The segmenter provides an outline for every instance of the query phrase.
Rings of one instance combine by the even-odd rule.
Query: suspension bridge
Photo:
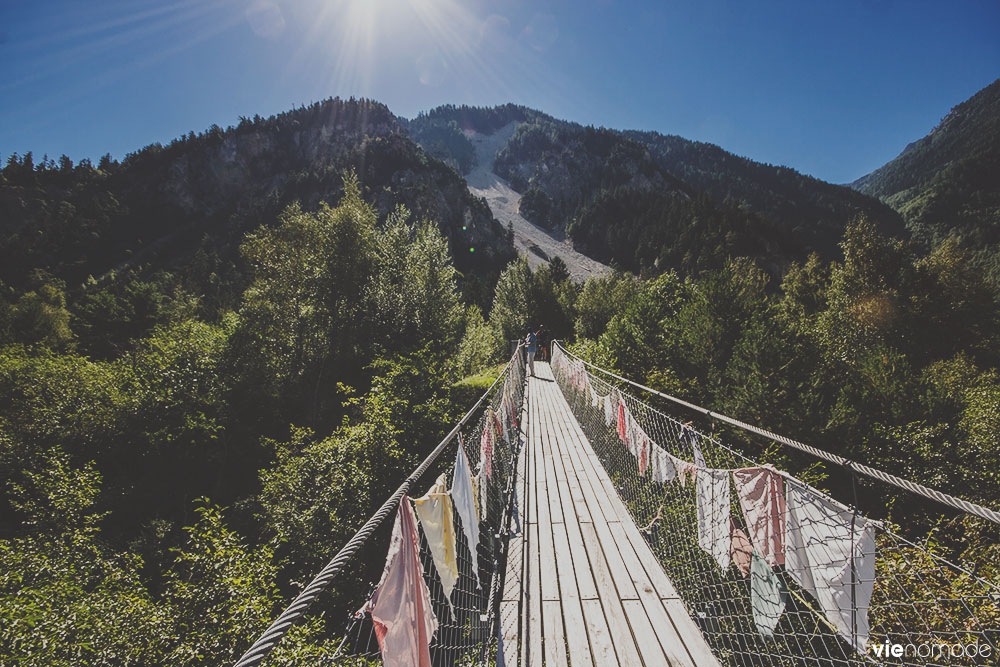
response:
[[[536,361],[534,375],[526,376],[523,356],[516,352],[498,379],[444,439],[238,661],[237,667],[266,664],[275,646],[329,589],[345,586],[344,577],[372,575],[327,661],[335,665],[636,665],[993,665],[1000,661],[1000,586],[929,547],[901,536],[892,525],[866,517],[854,498],[837,498],[791,473],[750,459],[743,452],[666,411],[671,403],[837,465],[853,477],[862,476],[947,507],[950,516],[970,516],[995,532],[1000,516],[994,511],[676,399],[584,362],[556,343],[551,364]]]

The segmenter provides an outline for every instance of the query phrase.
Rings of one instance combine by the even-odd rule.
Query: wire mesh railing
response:
[[[786,472],[762,466],[731,446],[656,408],[604,378],[556,344],[552,364],[556,380],[619,493],[722,665],[994,665],[1000,663],[1000,586],[897,534],[888,523],[868,519],[850,503],[843,503]]]
[[[375,588],[377,573],[382,571],[394,524],[384,520],[396,514],[402,502],[409,502],[431,489],[453,488],[456,454],[461,446],[475,477],[476,508],[478,516],[478,545],[470,549],[467,527],[462,525],[460,512],[454,512],[454,571],[439,572],[425,529],[419,529],[419,558],[437,626],[431,639],[429,653],[433,665],[461,665],[484,664],[495,656],[500,594],[506,565],[506,547],[512,530],[520,530],[511,519],[516,513],[514,486],[517,457],[523,442],[520,429],[521,409],[525,384],[523,355],[517,349],[503,372],[469,412],[373,516],[238,662],[237,667],[265,664],[268,655],[294,623],[299,621],[315,599],[330,589],[338,587],[338,576],[370,575],[369,594],[348,602],[351,612],[359,610]],[[362,610],[350,615],[337,650],[324,665],[382,665],[380,647],[372,616]],[[373,562],[359,563],[361,546],[367,544],[365,552]]]

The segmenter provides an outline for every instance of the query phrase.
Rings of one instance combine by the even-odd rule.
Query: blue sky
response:
[[[405,117],[443,103],[490,105],[513,101],[577,122],[623,129],[648,129],[710,142],[765,163],[782,164],[833,182],[851,181],[896,156],[907,143],[925,135],[951,108],[1000,76],[1000,2],[993,0],[920,1],[909,0],[617,2],[613,0],[179,0],[164,2],[139,0],[1,0],[0,5],[0,153],[67,154],[75,160],[110,153],[117,157],[155,141],[165,142],[187,131],[237,123],[239,116],[268,115],[330,96],[371,96]]]

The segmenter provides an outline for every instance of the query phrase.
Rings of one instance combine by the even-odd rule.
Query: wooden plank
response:
[[[570,429],[573,434],[575,442],[582,452],[582,459],[587,475],[596,491],[607,497],[607,504],[603,510],[608,520],[634,521],[627,510],[617,490],[607,474],[601,462],[578,426],[570,425]]]
[[[581,599],[596,599],[598,595],[579,523],[584,519],[577,511],[566,514],[565,526],[569,548],[572,560],[576,586]],[[563,467],[568,481],[559,488],[564,507],[570,507],[575,510],[582,505],[585,515],[586,523],[590,523],[590,516],[586,508],[586,503],[580,490],[580,485],[576,471],[565,452],[565,441],[561,438],[556,438],[559,453],[558,460]]]
[[[581,525],[574,522],[566,523],[570,549],[572,555],[578,591],[581,599],[594,599],[599,597],[596,584],[594,579],[593,568],[584,541]]]
[[[531,382],[532,394],[532,412],[535,420],[531,427],[531,443],[535,456],[534,504],[537,508],[538,521],[536,535],[539,558],[539,575],[542,601],[557,601],[559,597],[557,574],[554,561],[554,548],[552,540],[552,524],[549,498],[547,472],[541,448],[544,419],[545,418],[540,397],[540,380],[533,378]]]
[[[632,574],[628,570],[609,527],[613,524],[597,521],[589,525],[594,527],[597,537],[598,544],[601,548],[613,581],[617,590],[619,599],[623,600],[632,599],[638,599],[638,592],[633,582]]]
[[[634,643],[629,626],[625,619],[623,608],[601,548],[594,524],[582,524],[582,529],[603,612],[610,631],[618,661],[621,665],[636,666],[643,664]]]
[[[521,665],[528,667],[541,667],[544,660],[542,649],[542,631],[541,588],[539,570],[538,519],[537,509],[538,501],[535,485],[537,480],[535,425],[540,421],[535,407],[537,393],[535,379],[529,379],[526,391],[527,403],[522,422],[526,434],[525,445],[527,449],[526,458],[526,468],[528,477],[526,484],[529,523],[526,528],[527,541],[524,591],[527,599],[522,601],[522,633],[526,635],[521,637],[522,656]]]
[[[536,524],[538,520],[537,509],[537,496],[534,490],[534,485],[538,475],[537,458],[537,448],[535,440],[536,425],[540,420],[536,407],[537,398],[536,381],[530,379],[526,391],[526,405],[523,412],[522,425],[526,433],[525,446],[528,450],[526,461],[526,468],[529,479],[525,488],[529,490],[528,497],[528,521]]]
[[[537,538],[539,558],[539,572],[542,601],[559,601],[559,594],[557,574],[555,563],[555,554],[552,533],[552,523],[548,521],[548,512],[541,504],[539,512],[540,520],[537,526]]]
[[[700,629],[688,613],[682,602],[678,599],[670,599],[661,601],[684,644],[695,665],[719,665],[718,660],[712,652]]]
[[[651,580],[642,565],[628,536],[621,522],[616,522],[609,525],[613,539],[618,549],[627,570],[638,593],[648,593],[660,597],[655,591]]]
[[[550,470],[551,479],[557,481],[565,481],[565,473],[561,465],[557,465],[559,454],[558,444],[556,440],[554,426],[552,419],[545,419],[545,428],[543,432],[544,450],[546,456],[553,466]],[[552,399],[552,389],[543,393],[545,400],[543,403],[543,409],[547,408],[551,409]]]
[[[599,599],[585,599],[581,602],[594,662],[598,666],[609,666],[620,665],[615,652],[614,643]]]
[[[591,521],[603,521],[609,518],[613,520],[617,520],[617,513],[612,510],[611,501],[608,497],[605,489],[601,486],[591,484],[590,478],[593,473],[589,466],[582,465],[575,472],[575,477],[582,497],[587,508],[587,518]],[[575,436],[567,425],[561,425],[562,440],[565,444],[567,452],[571,460],[575,458],[579,461],[582,453]],[[609,509],[608,515],[604,512]]]
[[[671,665],[682,665],[686,667],[692,667],[696,665],[707,665],[716,664],[713,655],[709,661],[696,661],[688,650],[686,641],[679,633],[662,601],[656,599],[655,595],[641,595],[641,603],[648,618],[654,630],[662,651]],[[687,617],[686,611],[681,612]]]
[[[573,666],[593,665],[579,595],[576,584],[575,564],[572,558],[564,524],[553,526],[553,532],[556,556],[556,563],[559,579],[560,598],[565,626],[566,644],[568,648],[570,661]]]
[[[525,656],[521,664],[532,667],[541,666],[543,662],[542,639],[541,589],[539,571],[538,544],[537,534],[538,524],[530,524],[528,541],[529,547],[529,555],[525,578],[527,600],[522,602],[522,613],[527,616],[522,626],[527,633],[527,637],[522,637],[522,646]]]
[[[503,639],[503,651],[505,664],[518,665],[518,657],[520,636],[518,619],[520,606],[519,601],[502,601],[500,605],[501,635]]]
[[[561,603],[557,600],[552,601],[543,601],[542,605],[543,621],[545,666],[550,667],[556,666],[563,667],[568,667],[565,636],[563,630]]]
[[[540,410],[544,417],[543,421],[539,426],[539,434],[548,494],[550,519],[554,524],[561,524],[564,520],[561,498],[558,489],[558,485],[562,468],[557,459],[557,454],[553,440],[549,416],[551,401],[551,391],[546,387],[540,393]]]
[[[663,652],[652,624],[640,600],[623,600],[622,604],[625,611],[625,615],[631,628],[643,660],[646,665],[671,665],[688,663],[673,663]]]
[[[595,462],[596,456],[577,424],[566,422],[562,426],[564,436],[567,446],[580,461],[580,469],[577,475],[584,493],[588,498],[587,504],[590,513],[595,521],[599,520],[598,515],[609,521],[621,520],[622,514],[619,508],[623,508],[621,500],[609,479],[605,485],[597,470],[604,471],[599,461]],[[632,521],[631,516],[626,513],[626,519]],[[586,490],[590,486],[590,493]]]
[[[575,448],[570,447],[562,426],[553,420],[550,425],[553,441],[556,447],[557,461],[562,467],[565,481],[559,485],[564,512],[574,512],[576,521],[581,522],[591,522],[590,513],[580,487],[578,458],[574,457],[571,451]],[[550,397],[550,405],[555,402]]]

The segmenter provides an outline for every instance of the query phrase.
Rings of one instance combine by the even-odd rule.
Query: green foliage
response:
[[[458,274],[449,255],[446,239],[433,224],[410,225],[408,212],[400,207],[379,230],[374,210],[362,200],[357,178],[346,173],[344,197],[335,209],[323,204],[317,213],[306,213],[295,205],[285,210],[277,227],[263,228],[249,237],[243,249],[251,263],[254,279],[245,294],[230,344],[230,355],[239,379],[236,388],[237,400],[250,404],[269,404],[298,423],[329,425],[332,421],[321,416],[337,412],[340,398],[333,376],[352,384],[364,376],[363,365],[382,353],[410,352],[425,348],[432,356],[455,352],[462,310],[457,289]]]
[[[528,298],[530,306],[528,310],[530,326],[542,325],[545,329],[544,340],[555,338],[563,339],[573,334],[576,303],[578,295],[577,287],[569,279],[565,263],[558,257],[554,257],[551,262],[538,268],[531,276]]]
[[[90,284],[77,304],[74,313],[81,348],[92,357],[104,359],[114,358],[129,350],[134,341],[149,334],[156,326],[179,322],[195,315],[199,300],[187,294],[171,274],[159,273],[146,280],[133,279],[126,282],[124,276],[105,285]]]
[[[13,303],[0,302],[0,344],[16,342],[28,345],[40,345],[56,350],[65,349],[72,341],[74,337],[70,329],[70,315],[67,306],[64,283],[40,271],[34,274],[31,282],[35,285],[34,289],[24,293]]]
[[[455,359],[455,367],[459,375],[467,376],[481,370],[491,363],[502,357],[507,351],[507,345],[505,340],[497,336],[497,332],[486,323],[478,307],[470,305],[465,312],[465,332],[460,341]]]
[[[1000,169],[1000,125],[997,120],[1000,109],[1000,80],[996,80],[953,109],[930,134],[908,146],[897,158],[850,185],[867,194],[878,197],[898,210],[916,239],[932,248],[950,237],[956,237],[973,250],[986,250],[985,257],[992,257],[1000,243],[997,221],[1000,214],[1000,188],[995,177]]]
[[[512,122],[523,122],[542,115],[538,112],[523,106],[508,103],[490,108],[472,107],[465,105],[458,106],[450,104],[443,105],[426,112],[421,112],[409,125],[411,132],[424,123],[434,124],[455,122],[459,128],[471,130],[484,134],[490,134]]]
[[[276,228],[263,228],[249,236],[242,249],[251,266],[254,280],[245,293],[233,339],[234,351],[246,383],[259,398],[283,394],[302,401],[306,386],[315,386],[328,367],[356,358],[357,348],[371,350],[375,342],[371,339],[368,313],[371,309],[369,285],[378,269],[374,210],[361,200],[358,181],[354,176],[345,176],[345,197],[336,209],[324,205],[313,215],[294,205],[283,211]]]
[[[714,204],[724,210],[736,205],[769,223],[783,234],[795,236],[802,245],[829,259],[835,256],[837,243],[847,223],[861,213],[878,223],[880,230],[897,236],[904,232],[902,221],[896,212],[873,197],[799,173],[788,167],[760,163],[728,152],[716,145],[653,132],[627,131],[624,136],[645,146],[656,164],[682,181],[691,189],[706,193]],[[797,251],[794,256],[804,259]]]
[[[556,229],[563,227],[556,218],[556,213],[551,199],[544,191],[537,187],[530,187],[522,196],[519,203],[519,213],[526,219],[542,227]]]
[[[876,587],[871,606],[873,612],[872,625],[905,635],[905,629],[920,628],[930,637],[953,636],[957,631],[956,641],[962,641],[962,631],[968,631],[971,638],[996,626],[1000,619],[1000,614],[994,600],[984,594],[981,579],[1000,586],[1000,554],[995,538],[980,519],[966,518],[937,526],[913,546],[883,537],[878,545],[881,556],[876,562],[876,580],[887,583]],[[974,573],[942,567],[942,559],[968,563],[972,559],[979,564]],[[948,544],[949,535],[962,535],[955,557],[955,549]],[[909,605],[893,604],[895,597],[906,591]],[[899,534],[900,527],[890,525],[890,529]],[[873,641],[880,641],[881,637],[873,637]],[[949,604],[958,600],[962,604]],[[975,664],[962,661],[958,664]]]
[[[266,545],[249,550],[241,537],[225,526],[221,510],[206,503],[196,508],[198,521],[185,529],[188,535],[186,545],[177,551],[176,560],[168,576],[162,602],[170,611],[171,630],[176,639],[165,658],[166,663],[186,665],[215,665],[233,662],[269,624],[278,599],[275,582],[277,570],[271,551]]]
[[[498,337],[504,342],[523,339],[528,329],[535,331],[544,326],[544,339],[565,338],[572,335],[576,314],[577,288],[569,279],[565,264],[558,256],[550,263],[532,272],[523,256],[508,266],[501,275],[497,285],[489,320]]]
[[[149,597],[139,576],[140,560],[128,554],[108,555],[98,539],[98,515],[92,511],[101,477],[91,466],[73,470],[66,454],[53,450],[36,472],[25,473],[23,481],[11,486],[11,500],[25,530],[21,537],[0,540],[0,654],[5,664],[44,665],[138,665],[156,662],[168,639],[164,632],[170,616]]]
[[[614,361],[614,367],[620,370],[626,377],[653,380],[647,373],[653,369],[665,370],[672,366],[665,362],[664,357],[673,339],[668,325],[677,314],[681,306],[688,297],[688,288],[675,273],[666,273],[642,284],[638,292],[611,321],[599,340]],[[666,390],[663,384],[650,386]]]
[[[462,174],[466,174],[475,166],[476,158],[473,144],[460,128],[457,122],[422,116],[408,124],[410,133],[414,140],[429,153],[435,157],[451,164]]]
[[[533,313],[529,313],[529,292],[531,285],[532,274],[525,258],[520,258],[508,266],[501,274],[497,283],[492,307],[489,318],[490,324],[502,341],[509,341],[522,338],[527,328],[532,325],[530,318]]]
[[[638,290],[638,282],[626,273],[616,272],[610,275],[591,277],[587,279],[576,303],[577,317],[574,325],[576,338],[595,339],[604,331],[608,324],[634,297]]]
[[[274,541],[278,552],[292,569],[305,575],[322,567],[333,553],[331,547],[343,543],[366,517],[373,502],[382,500],[368,488],[378,479],[373,477],[375,460],[383,459],[388,466],[399,461],[400,453],[391,432],[387,433],[384,422],[380,431],[375,427],[358,427],[346,429],[331,437],[317,441],[311,432],[296,429],[289,441],[275,445],[277,456],[275,466],[261,473],[260,517]]]

